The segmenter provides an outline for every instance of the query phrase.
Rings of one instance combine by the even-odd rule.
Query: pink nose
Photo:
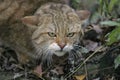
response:
[[[57,45],[61,46],[60,47],[62,50],[64,48],[66,44],[65,43],[61,43]]]

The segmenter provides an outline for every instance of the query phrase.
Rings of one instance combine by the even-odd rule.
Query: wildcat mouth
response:
[[[61,50],[57,50],[54,52],[64,52],[62,48]]]
[[[62,50],[58,50],[53,53],[57,56],[63,56],[68,52],[66,52]]]

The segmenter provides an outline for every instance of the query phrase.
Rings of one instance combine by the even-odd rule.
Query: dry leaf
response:
[[[62,74],[64,74],[63,67],[61,66],[57,66],[55,69],[59,75]]]
[[[85,79],[85,75],[81,75],[79,76],[75,76],[75,79],[78,80],[84,80]]]
[[[84,40],[84,44],[86,49],[88,49],[88,51],[94,51],[97,50],[95,49],[99,47],[99,46],[98,42],[96,42],[89,40]]]
[[[99,25],[92,25],[94,30],[98,33],[102,33],[102,31],[103,31]]]
[[[40,76],[42,75],[42,70],[41,65],[38,65],[33,71],[34,73]]]

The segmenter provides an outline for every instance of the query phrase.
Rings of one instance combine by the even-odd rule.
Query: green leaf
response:
[[[115,69],[116,68],[120,65],[120,55],[118,55],[114,61],[115,65]]]
[[[108,5],[109,12],[111,12],[116,4],[117,4],[118,0],[110,0],[109,7]]]
[[[77,3],[80,3],[80,0],[73,0]]]
[[[100,23],[101,25],[114,26],[120,26],[120,23],[113,21],[105,21]]]
[[[120,27],[116,27],[108,36],[107,45],[111,45],[112,43],[117,42],[120,40]]]

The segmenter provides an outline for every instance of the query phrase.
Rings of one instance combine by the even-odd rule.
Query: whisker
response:
[[[51,64],[52,60],[52,55],[50,54],[48,54],[47,58],[48,56],[47,60],[48,62],[47,66],[50,66],[52,63]]]
[[[75,59],[76,59],[80,57],[76,50],[72,50],[72,54],[74,54]]]

